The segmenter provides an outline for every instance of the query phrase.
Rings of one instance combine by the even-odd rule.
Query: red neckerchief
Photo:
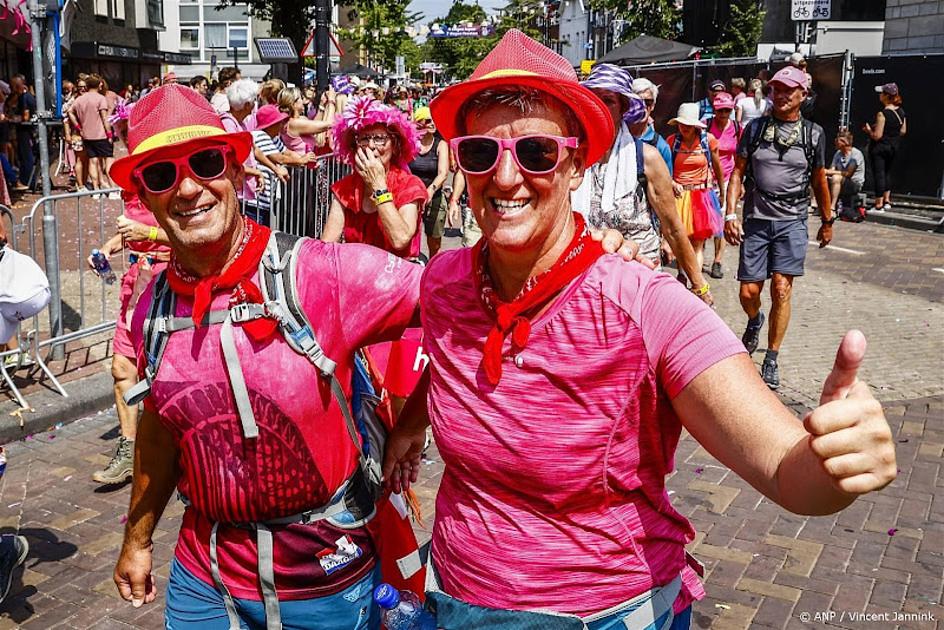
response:
[[[242,240],[233,258],[229,261],[220,274],[199,278],[193,276],[183,269],[173,254],[167,269],[167,276],[171,289],[177,294],[193,298],[192,318],[195,326],[200,327],[211,305],[213,293],[219,290],[232,290],[229,301],[229,306],[244,303],[264,303],[265,299],[257,285],[251,281],[266,248],[271,230],[244,217]],[[242,324],[245,330],[256,341],[262,341],[273,333],[279,324],[276,320],[269,318],[262,318]]]
[[[497,385],[502,375],[502,348],[505,337],[511,334],[513,347],[519,351],[525,348],[530,336],[531,328],[530,317],[572,281],[586,271],[603,253],[601,244],[592,239],[580,214],[574,213],[575,234],[567,248],[553,265],[545,272],[529,280],[512,302],[503,302],[496,293],[488,269],[488,252],[485,239],[481,239],[472,250],[473,276],[482,304],[496,322],[486,338],[482,366],[490,383]]]

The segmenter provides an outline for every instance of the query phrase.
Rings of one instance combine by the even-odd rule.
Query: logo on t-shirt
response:
[[[317,554],[321,566],[327,575],[329,575],[342,568],[361,556],[363,552],[359,546],[353,541],[349,535],[345,535],[336,541],[337,548],[333,551],[327,549]]]

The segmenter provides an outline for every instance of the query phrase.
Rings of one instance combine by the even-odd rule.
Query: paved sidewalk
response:
[[[862,374],[883,402],[897,442],[900,478],[880,493],[863,498],[837,516],[811,518],[793,516],[767,501],[685,435],[677,451],[677,471],[668,482],[675,506],[692,521],[699,534],[690,549],[706,566],[707,598],[696,604],[692,628],[937,628],[943,618],[944,558],[944,349],[944,271],[944,238],[867,224],[837,229],[837,249],[811,250],[807,276],[797,281],[793,324],[781,355],[784,400],[799,413],[814,404],[843,330],[855,324],[869,336],[870,348]],[[104,491],[90,480],[90,473],[107,462],[116,437],[114,412],[110,410],[8,446],[9,464],[0,485],[0,529],[19,532],[30,538],[31,554],[7,601],[0,605],[0,628],[162,628],[163,600],[137,610],[117,598],[111,578],[128,502],[128,487]],[[183,506],[173,500],[155,536],[158,584],[163,593]],[[739,335],[744,324],[733,276],[735,250],[726,252],[727,279],[715,282],[719,313]],[[433,500],[443,469],[434,448],[417,487],[428,526],[434,518]],[[881,615],[868,621],[854,615]]]

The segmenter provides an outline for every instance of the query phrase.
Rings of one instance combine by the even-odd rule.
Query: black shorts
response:
[[[807,222],[805,218],[792,220],[776,221],[748,218],[743,225],[744,235],[739,254],[738,280],[742,282],[762,282],[771,277],[773,273],[791,276],[803,276],[805,259],[809,241]]]
[[[83,139],[83,146],[86,153],[89,158],[106,158],[113,157],[113,145],[111,141],[107,139],[95,140],[89,140]]]

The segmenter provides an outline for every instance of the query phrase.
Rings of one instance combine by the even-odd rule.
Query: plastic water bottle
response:
[[[94,267],[97,274],[103,279],[106,284],[113,284],[116,280],[116,275],[112,269],[106,256],[99,249],[93,249],[91,254]]]
[[[382,583],[374,589],[374,600],[383,610],[381,620],[387,630],[437,630],[436,621],[433,615],[424,609],[417,595],[409,591],[400,591],[388,584]]]

